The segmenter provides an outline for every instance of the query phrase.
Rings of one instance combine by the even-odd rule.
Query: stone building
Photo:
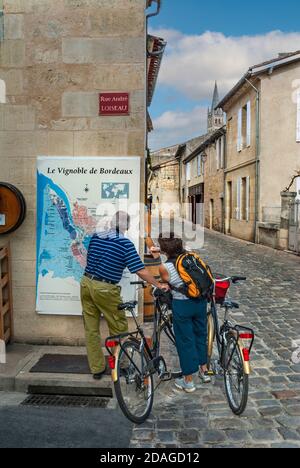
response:
[[[181,169],[181,177],[180,182],[182,197],[182,201],[185,205],[185,217],[195,224],[199,224],[218,229],[223,225],[220,216],[222,202],[223,184],[222,179],[223,175],[224,155],[224,113],[218,106],[219,96],[217,82],[214,89],[211,108],[208,110],[207,127],[207,133],[194,140],[189,146],[189,151],[184,151],[180,153]],[[208,163],[209,164],[209,174],[207,170]],[[207,216],[210,211],[211,215]]]
[[[1,244],[10,241],[13,261],[13,291],[15,318],[15,340],[20,341],[46,343],[62,343],[76,344],[84,339],[81,317],[46,316],[36,315],[36,165],[38,156],[64,156],[68,157],[89,156],[139,156],[141,160],[141,198],[144,202],[145,178],[145,158],[147,147],[147,106],[151,101],[154,90],[161,57],[157,51],[157,47],[166,45],[158,38],[151,41],[147,62],[147,40],[148,6],[156,15],[160,7],[160,0],[0,0],[0,8],[4,13],[0,18],[0,78],[6,85],[6,104],[0,104],[0,180],[16,185],[25,196],[28,210],[27,218],[22,227],[13,234],[0,238]],[[130,94],[130,113],[125,116],[99,116],[99,96],[101,92],[125,92]],[[153,70],[147,78],[147,68]]]
[[[280,246],[281,193],[289,184],[292,178],[300,168],[300,96],[299,87],[300,51],[288,54],[281,54],[276,58],[264,63],[251,67],[232,90],[224,98],[218,105],[227,113],[227,145],[226,180],[226,233],[248,241],[262,242],[274,247]],[[299,178],[295,180],[292,189],[296,193],[299,189]]]
[[[148,195],[152,197],[153,203],[153,208],[155,208],[160,204],[168,204],[179,203],[179,164],[175,157],[179,145],[174,145],[176,146],[161,149],[161,150],[151,153],[150,158],[150,165],[148,169]]]
[[[222,218],[223,209],[224,175],[225,142],[224,113],[218,106],[219,96],[217,83],[215,84],[211,106],[208,110],[207,121],[207,133],[177,145],[161,149],[151,154],[152,169],[149,187],[153,196],[153,202],[179,202],[181,215],[195,224],[203,224],[214,229],[221,230],[223,225]],[[209,173],[205,169],[207,165],[203,154],[207,155],[210,166]],[[209,214],[211,209],[211,217]]]
[[[215,230],[220,232],[224,232],[224,173],[226,158],[225,150],[226,146],[226,125],[216,130],[205,138],[189,157],[183,162],[186,164],[191,164],[191,181],[193,184],[191,190],[196,190],[199,186],[199,192],[194,196],[190,194],[190,219],[196,224],[201,224],[210,229]]]

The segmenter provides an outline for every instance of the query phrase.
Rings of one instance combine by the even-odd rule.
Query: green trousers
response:
[[[122,303],[121,294],[121,287],[91,280],[84,276],[81,281],[81,298],[85,330],[87,351],[89,364],[92,374],[96,374],[105,370],[106,363],[102,348],[100,329],[101,314],[103,315],[108,325],[110,336],[115,336],[128,331],[128,322],[126,316],[125,311],[119,311],[118,306]]]

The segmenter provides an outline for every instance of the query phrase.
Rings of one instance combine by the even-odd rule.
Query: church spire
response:
[[[215,81],[215,85],[213,97],[212,104],[212,108],[211,110],[213,113],[216,107],[220,101],[219,99],[219,95],[217,81]]]
[[[213,94],[212,105],[211,109],[209,109],[208,114],[208,133],[212,133],[213,132],[224,125],[224,114],[222,110],[222,109],[217,108],[219,101],[220,103],[218,88],[217,81],[215,81],[215,85]]]

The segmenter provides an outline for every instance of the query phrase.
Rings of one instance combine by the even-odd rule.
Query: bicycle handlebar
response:
[[[235,276],[231,278],[233,284],[235,284],[241,281],[246,281],[247,279],[247,277],[237,276]]]
[[[225,277],[221,278],[217,278],[216,277],[215,282],[219,283],[218,282],[230,281],[234,284],[236,284],[241,281],[246,281],[247,279],[247,277],[237,276],[232,276],[234,277],[229,277],[225,278]]]
[[[137,282],[132,282],[130,283],[131,285],[142,286],[144,290],[147,286],[146,282],[142,281],[135,281]]]

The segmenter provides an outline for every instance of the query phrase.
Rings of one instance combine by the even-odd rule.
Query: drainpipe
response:
[[[253,88],[256,93],[256,164],[255,162],[256,170],[256,177],[255,198],[255,243],[258,243],[258,227],[259,217],[260,185],[260,91],[254,86],[252,82],[245,78],[246,82]]]

